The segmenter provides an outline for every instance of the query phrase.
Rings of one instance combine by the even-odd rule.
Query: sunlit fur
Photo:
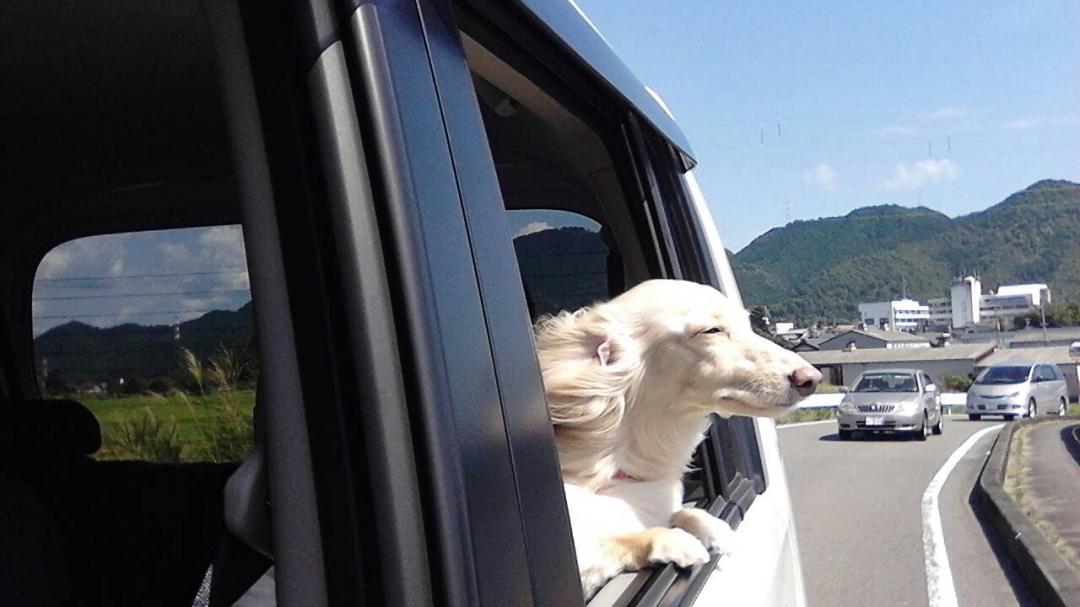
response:
[[[753,333],[747,313],[711,287],[683,281],[653,280],[639,285],[606,303],[540,320],[536,328],[536,340],[570,511],[583,585],[588,596],[611,575],[658,561],[702,562],[704,546],[722,551],[731,531],[717,519],[682,509],[681,478],[708,424],[708,414],[778,415],[802,398],[789,379],[798,368],[820,379],[801,357]],[[698,546],[687,545],[688,535],[645,530],[674,524],[697,537]]]

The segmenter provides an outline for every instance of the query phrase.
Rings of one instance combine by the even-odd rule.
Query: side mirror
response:
[[[930,384],[925,387],[925,392],[928,393],[932,393],[937,391],[936,385],[934,384]]]
[[[845,394],[849,392],[849,388],[846,386],[838,386],[838,391]]]

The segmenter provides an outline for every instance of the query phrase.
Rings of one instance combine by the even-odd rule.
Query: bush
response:
[[[182,447],[178,439],[176,421],[171,419],[159,421],[148,406],[145,411],[141,417],[121,422],[106,429],[103,438],[102,452],[110,459],[128,459],[161,462],[180,462]]]
[[[946,391],[955,392],[967,392],[973,382],[973,378],[963,374],[951,374],[943,377],[941,383]]]

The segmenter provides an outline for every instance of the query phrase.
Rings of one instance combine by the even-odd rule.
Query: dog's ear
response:
[[[607,366],[611,360],[613,349],[611,339],[606,339],[596,347],[596,357],[601,366]]]

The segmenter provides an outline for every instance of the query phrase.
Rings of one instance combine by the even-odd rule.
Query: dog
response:
[[[822,375],[799,356],[754,333],[747,312],[712,287],[679,280],[647,280],[608,302],[540,319],[535,328],[536,343],[557,446],[583,590],[587,599],[616,574],[668,561],[684,568],[709,561],[709,550],[728,554],[734,535],[728,524],[701,509],[683,507],[682,477],[708,426],[709,414],[772,416],[780,414],[814,391]]]

